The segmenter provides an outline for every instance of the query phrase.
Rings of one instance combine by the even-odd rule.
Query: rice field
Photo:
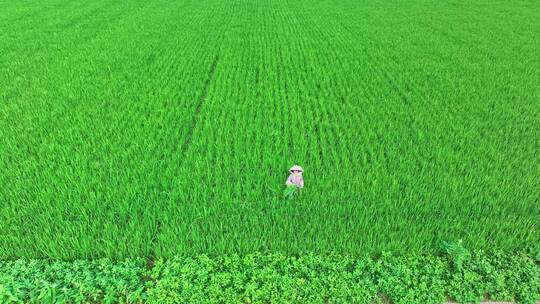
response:
[[[326,0],[134,1],[90,0],[0,1],[0,258],[98,258],[167,257],[196,254],[245,254],[253,252],[367,254],[436,251],[441,241],[462,239],[467,248],[513,250],[540,243],[540,5],[539,1]],[[297,199],[283,199],[284,182],[293,163],[304,167],[305,187]]]

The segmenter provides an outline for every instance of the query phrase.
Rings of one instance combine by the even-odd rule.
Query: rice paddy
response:
[[[382,252],[428,252],[436,250],[440,241],[462,239],[467,248],[513,250],[540,243],[540,4],[536,1],[432,1],[428,0],[384,1],[235,0],[173,1],[48,0],[44,1],[0,1],[0,258],[98,258],[168,257],[196,254],[245,254],[253,252],[371,254]],[[283,192],[289,168],[296,163],[304,168],[305,187],[296,199],[284,199]]]

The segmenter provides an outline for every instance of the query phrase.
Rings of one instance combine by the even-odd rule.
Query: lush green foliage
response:
[[[114,263],[104,260],[92,262],[77,261],[72,263],[37,261],[0,262],[0,303],[58,303],[91,301],[121,303],[364,303],[377,303],[383,294],[396,303],[441,303],[449,297],[465,303],[477,302],[487,296],[495,300],[516,300],[522,303],[533,303],[540,298],[540,265],[524,253],[504,254],[497,252],[489,254],[477,251],[470,254],[463,262],[461,268],[456,268],[452,256],[414,255],[397,256],[386,253],[378,258],[357,258],[337,254],[321,255],[309,254],[298,256],[252,254],[244,256],[233,255],[213,257],[202,255],[194,257],[177,257],[167,260],[159,259],[151,269],[146,269],[141,262]]]
[[[298,187],[294,186],[287,186],[284,191],[284,198],[288,199],[292,199],[298,196],[300,191]]]
[[[477,301],[487,294],[494,298],[532,302],[539,294],[540,227],[538,193],[540,186],[540,85],[540,2],[532,0],[513,1],[349,0],[113,1],[30,0],[0,2],[0,259],[34,258],[71,259],[108,257],[116,261],[134,257],[136,262],[114,263],[108,260],[64,262],[30,261],[0,262],[0,302],[153,302],[206,300],[210,302],[297,302],[368,303],[384,293],[397,303],[439,303],[448,296],[461,301]],[[283,188],[288,169],[294,162],[305,167],[306,186],[301,193]],[[459,243],[443,243],[444,257],[416,254],[437,251],[441,239],[463,239],[471,251]],[[528,247],[529,254],[483,253],[477,250],[516,250]],[[358,259],[351,257],[387,251],[407,254]],[[162,257],[150,271],[136,258]],[[204,254],[191,259],[174,256]]]
[[[539,104],[540,2],[535,0],[511,1],[352,0],[336,1],[231,0],[175,1],[49,0],[41,1],[3,1],[0,16],[0,258],[116,258],[194,254],[244,254],[257,251],[290,253],[335,251],[346,254],[378,253],[384,250],[421,252],[436,250],[441,239],[463,239],[469,248],[514,250],[540,241],[540,219]],[[283,193],[287,169],[295,162],[305,167],[306,186],[298,200],[284,200]]]
[[[450,297],[464,303],[481,301],[487,293],[491,298],[500,300],[505,299],[514,299],[520,302],[529,303],[534,303],[540,299],[540,266],[530,258],[524,255],[505,255],[499,252],[496,252],[490,255],[485,255],[480,252],[475,252],[470,259],[463,263],[463,269],[454,269],[446,274],[447,292]]]
[[[441,247],[442,251],[452,258],[453,265],[457,270],[461,270],[465,261],[469,258],[470,254],[469,250],[464,247],[461,240],[457,241],[459,242],[444,241],[441,243]]]
[[[104,259],[93,261],[53,262],[42,260],[20,260],[8,262],[0,262],[0,303],[78,303],[87,302],[120,303],[132,303],[142,301],[145,294],[145,287],[141,280],[145,272],[144,263],[137,261],[130,261],[122,263],[114,263],[109,260]]]

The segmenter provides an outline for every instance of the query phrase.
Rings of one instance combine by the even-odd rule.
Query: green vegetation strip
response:
[[[84,303],[93,302],[118,303],[376,303],[387,297],[395,303],[442,303],[448,299],[464,302],[478,302],[487,297],[493,300],[511,300],[523,303],[533,303],[540,298],[540,267],[538,257],[522,252],[510,253],[478,251],[463,255],[455,252],[442,256],[434,255],[401,255],[383,254],[376,258],[339,255],[325,255],[307,254],[296,256],[269,254],[230,255],[213,257],[205,255],[157,260],[150,270],[144,260],[132,260],[119,263],[107,260],[62,262],[41,260],[21,260],[0,262],[0,303]]]

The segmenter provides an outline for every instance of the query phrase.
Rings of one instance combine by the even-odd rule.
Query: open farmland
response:
[[[468,248],[514,250],[540,242],[540,2],[536,1],[431,1],[427,0],[383,1],[317,1],[299,0],[187,1],[33,0],[0,2],[0,258],[111,258],[264,252],[300,253],[333,251],[344,254],[435,251],[440,241],[462,239]],[[306,187],[297,200],[284,200],[282,194],[288,168],[298,162],[305,170]]]

